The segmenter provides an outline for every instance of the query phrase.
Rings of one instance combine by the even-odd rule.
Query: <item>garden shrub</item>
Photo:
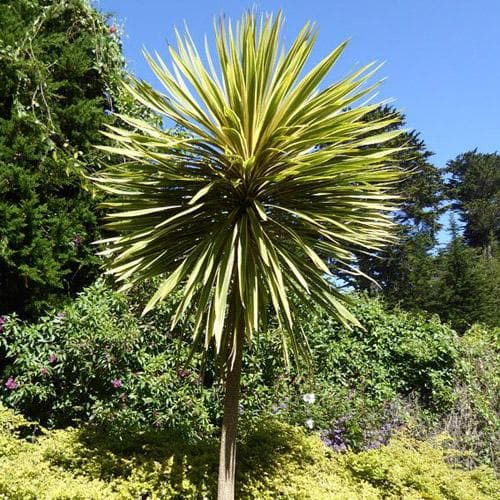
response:
[[[453,438],[453,446],[462,449],[467,449],[472,451],[466,462],[469,466],[481,463],[486,463],[498,470],[499,461],[498,452],[498,444],[500,440],[500,417],[498,411],[500,407],[500,373],[499,369],[500,351],[500,328],[485,328],[479,325],[475,325],[465,333],[461,340],[461,355],[463,374],[456,388],[456,399],[452,407],[445,417],[443,427]]]
[[[320,431],[324,442],[337,451],[368,449],[384,445],[393,433],[410,421],[415,421],[414,431],[417,436],[426,437],[441,430],[449,430],[456,447],[478,453],[478,457],[462,458],[470,466],[482,461],[495,466],[494,445],[497,439],[497,350],[490,348],[499,334],[478,328],[461,338],[437,320],[407,313],[386,312],[381,302],[360,298],[353,307],[364,328],[348,331],[319,311],[305,311],[302,326],[307,331],[314,357],[311,370],[287,369],[283,361],[279,340],[271,328],[262,334],[245,354],[240,413],[243,427],[250,427],[264,415],[273,415],[284,422]],[[217,377],[217,367],[197,353],[190,359],[190,318],[170,332],[170,320],[177,298],[173,296],[150,314],[140,317],[142,306],[154,283],[144,284],[127,297],[111,290],[102,279],[81,293],[73,303],[33,324],[20,321],[14,315],[1,320],[0,347],[2,363],[0,400],[50,428],[91,422],[118,436],[141,430],[173,430],[188,439],[213,437],[220,425],[223,388]]]
[[[297,371],[287,375],[276,366],[277,353],[269,332],[263,335],[258,349],[258,362],[264,371],[273,375],[268,377],[279,390],[274,393],[274,411],[289,423],[313,425],[315,429],[325,429],[339,449],[349,446],[357,449],[377,443],[385,442],[391,431],[403,424],[408,417],[407,400],[416,400],[422,413],[434,417],[445,415],[455,402],[454,387],[461,376],[459,336],[437,318],[401,312],[387,312],[380,301],[361,297],[356,299],[352,311],[363,326],[349,331],[320,310],[305,311],[301,326],[307,333],[314,359],[311,373],[305,374]],[[304,404],[303,395],[309,393],[315,394],[315,404]]]
[[[217,406],[206,401],[218,396],[216,389],[209,391],[200,383],[198,358],[189,365],[180,365],[181,354],[186,355],[188,350],[176,332],[169,332],[165,322],[155,329],[148,320],[141,322],[131,313],[125,296],[111,291],[101,279],[90,287],[72,303],[59,312],[41,319],[38,323],[30,325],[20,322],[13,315],[4,323],[0,337],[7,363],[1,390],[3,400],[9,405],[50,427],[61,427],[81,421],[90,421],[105,425],[113,432],[124,433],[146,427],[183,429],[185,434],[210,432],[211,424],[207,409]]]
[[[9,445],[0,447],[0,494],[10,499],[83,499],[176,498],[189,499],[214,498],[216,485],[217,447],[213,441],[189,443],[178,437],[162,433],[137,435],[117,440],[84,428],[48,431],[41,429],[38,436],[30,439],[20,437],[30,423],[0,406],[0,443]],[[325,446],[317,436],[307,436],[303,430],[274,420],[266,420],[244,436],[240,445],[239,480],[239,499],[287,498],[296,499],[411,498],[477,500],[494,498],[499,485],[491,470],[484,467],[469,471],[452,468],[445,461],[448,452],[440,440],[424,444],[399,433],[385,447],[361,453],[335,453]]]

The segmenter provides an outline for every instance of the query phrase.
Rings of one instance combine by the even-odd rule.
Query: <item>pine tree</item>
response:
[[[452,175],[447,183],[448,194],[452,201],[452,208],[458,212],[460,218],[464,225],[464,236],[466,243],[474,247],[480,247],[487,256],[491,256],[493,247],[500,241],[500,155],[496,153],[490,154],[479,153],[475,150],[460,155],[455,159],[448,162],[446,171]]]
[[[443,321],[447,321],[460,332],[464,332],[468,327],[477,322],[493,326],[500,326],[500,263],[498,259],[487,258],[479,249],[468,246],[459,232],[455,221],[452,217],[450,228],[452,238],[448,246],[436,259],[438,272],[436,293],[440,300],[435,303],[433,312],[437,313]]]

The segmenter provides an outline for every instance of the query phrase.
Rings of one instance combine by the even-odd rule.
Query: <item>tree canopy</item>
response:
[[[448,195],[452,202],[452,208],[458,212],[461,221],[464,225],[464,238],[469,245],[481,248],[490,256],[493,248],[500,240],[500,155],[496,153],[485,154],[474,151],[467,152],[448,162],[445,172],[451,175],[447,183]]]

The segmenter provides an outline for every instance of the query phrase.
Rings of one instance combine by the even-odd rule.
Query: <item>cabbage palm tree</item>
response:
[[[93,181],[108,194],[106,228],[118,234],[105,241],[105,252],[111,259],[110,273],[127,288],[144,279],[164,273],[166,277],[145,307],[145,314],[174,290],[181,290],[182,297],[172,320],[172,327],[188,312],[194,314],[193,345],[213,346],[224,366],[226,384],[219,467],[219,499],[234,498],[235,448],[243,348],[263,326],[269,306],[275,315],[285,354],[307,355],[307,341],[296,326],[295,307],[289,296],[324,307],[345,324],[357,323],[345,306],[346,298],[335,288],[331,270],[340,267],[350,270],[352,249],[378,250],[391,239],[391,222],[387,214],[394,209],[392,188],[401,175],[391,159],[396,150],[383,145],[399,132],[383,132],[397,117],[365,120],[378,104],[354,106],[362,98],[371,94],[376,85],[365,84],[375,69],[371,64],[324,88],[318,87],[347,44],[341,44],[308,72],[304,71],[317,34],[314,26],[307,22],[287,51],[280,45],[282,15],[257,17],[247,12],[236,25],[221,20],[214,29],[217,60],[213,60],[207,40],[202,57],[188,33],[177,35],[177,48],[169,47],[170,66],[146,53],[149,64],[167,92],[162,94],[141,80],[126,84],[132,98],[183,127],[186,133],[173,135],[132,117],[120,116],[127,128],[110,127],[105,134],[116,142],[116,146],[100,148],[126,158],[126,162],[101,171]]]

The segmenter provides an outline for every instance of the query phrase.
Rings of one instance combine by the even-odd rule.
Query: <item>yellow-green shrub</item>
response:
[[[198,499],[214,497],[217,463],[217,448],[215,443],[208,442],[191,445],[171,436],[142,436],[115,443],[82,429],[47,431],[39,429],[37,437],[25,438],[32,435],[32,426],[21,417],[0,407],[0,498],[17,499],[136,499],[140,498],[163,499],[173,498]],[[420,498],[425,499],[493,499],[499,484],[491,470],[484,468],[467,471],[451,468],[445,461],[447,452],[440,441],[421,443],[402,435],[393,438],[388,446],[366,452],[337,454],[325,447],[318,437],[305,435],[301,429],[269,420],[244,437],[240,447],[239,482],[239,498],[342,499]]]

